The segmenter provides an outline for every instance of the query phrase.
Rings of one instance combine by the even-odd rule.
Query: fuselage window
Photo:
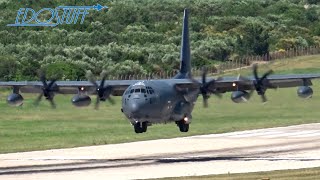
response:
[[[135,89],[134,93],[135,92],[136,93],[140,93],[140,89]]]

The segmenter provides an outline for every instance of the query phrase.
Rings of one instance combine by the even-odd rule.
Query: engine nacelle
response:
[[[249,100],[250,96],[248,92],[244,91],[234,91],[233,93],[232,91],[231,97],[232,101],[236,103],[240,103],[247,102]]]
[[[311,87],[307,86],[300,86],[297,91],[298,96],[302,98],[311,98],[313,94],[313,91]]]
[[[17,93],[14,93],[10,94],[7,98],[7,103],[12,106],[21,106],[23,103],[24,98],[22,97],[23,96]]]
[[[73,105],[77,107],[85,107],[90,105],[91,103],[91,98],[89,96],[85,95],[75,95],[72,99],[72,101],[71,99]]]

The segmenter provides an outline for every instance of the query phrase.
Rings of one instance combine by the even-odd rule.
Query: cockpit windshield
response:
[[[149,94],[153,94],[154,92],[154,91],[151,87],[147,86],[146,88],[140,88],[142,87],[137,88],[139,87],[133,88],[129,91],[128,90],[128,94],[138,93]]]
[[[134,92],[136,93],[140,93],[141,91],[141,89],[135,89]]]
[[[135,88],[130,90],[130,94],[137,93],[146,93],[146,89],[140,88]]]

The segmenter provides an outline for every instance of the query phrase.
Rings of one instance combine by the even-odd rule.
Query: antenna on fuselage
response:
[[[191,64],[190,51],[189,32],[188,21],[189,11],[188,9],[184,9],[183,25],[182,30],[181,50],[180,55],[180,70],[178,74],[173,78],[176,79],[183,79],[190,78],[191,76]]]

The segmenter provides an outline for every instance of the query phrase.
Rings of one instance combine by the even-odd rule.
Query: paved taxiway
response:
[[[320,124],[308,124],[295,126],[265,129],[218,134],[196,136],[181,138],[167,139],[137,142],[121,144],[85,147],[18,153],[0,154],[0,179],[118,179],[137,179],[167,177],[214,174],[233,173],[276,170],[285,169],[292,169],[314,167],[320,167]]]

